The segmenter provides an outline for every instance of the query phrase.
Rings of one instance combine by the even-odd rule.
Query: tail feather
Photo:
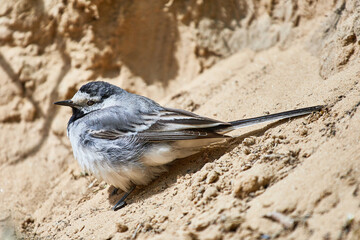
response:
[[[321,105],[317,105],[319,106],[315,106],[298,109],[272,114],[251,118],[234,121],[228,122],[232,125],[231,126],[224,128],[220,129],[219,128],[217,132],[225,133],[239,128],[246,127],[266,122],[279,120],[288,119],[296,117],[306,115],[320,110],[325,106]]]

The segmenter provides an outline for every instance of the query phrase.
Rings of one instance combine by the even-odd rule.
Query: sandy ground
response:
[[[360,33],[359,1],[286,1],[279,3],[267,1],[230,1],[226,4],[215,1],[205,4],[200,1],[141,2],[81,1],[58,2],[54,1],[10,1],[0,7],[0,76],[1,82],[0,115],[0,203],[0,239],[306,239],[360,239],[360,111],[360,68],[359,55]],[[235,120],[320,104],[327,105],[322,111],[305,117],[245,128],[232,132],[233,139],[225,143],[184,159],[179,159],[169,165],[167,172],[147,186],[139,186],[128,199],[126,207],[116,212],[110,210],[123,193],[111,197],[112,187],[83,173],[73,156],[66,134],[66,125],[72,111],[52,106],[53,101],[70,98],[82,84],[92,80],[105,80],[131,91],[153,98],[164,106],[180,108],[223,121]]]

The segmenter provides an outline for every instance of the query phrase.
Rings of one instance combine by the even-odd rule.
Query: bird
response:
[[[251,118],[227,122],[204,117],[191,112],[179,109],[164,107],[149,98],[128,92],[119,87],[103,81],[92,81],[80,87],[71,99],[55,102],[56,105],[72,107],[72,114],[67,126],[67,134],[72,147],[74,156],[83,170],[95,176],[98,180],[103,181],[125,192],[122,198],[112,207],[115,211],[122,208],[126,205],[126,199],[137,185],[147,185],[155,178],[165,171],[168,164],[176,159],[184,158],[199,152],[209,145],[220,142],[230,137],[227,133],[239,128],[266,122],[292,118],[309,114],[320,110],[324,107],[320,105]]]

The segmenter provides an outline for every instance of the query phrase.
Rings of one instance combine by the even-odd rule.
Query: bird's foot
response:
[[[118,188],[114,188],[110,195],[111,196],[113,196],[117,194]]]
[[[124,194],[122,198],[116,203],[112,209],[115,211],[116,211],[126,206],[127,204],[125,200],[136,187],[135,185],[133,186],[132,186],[130,190]]]

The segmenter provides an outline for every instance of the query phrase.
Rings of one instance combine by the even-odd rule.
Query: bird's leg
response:
[[[114,187],[113,191],[111,192],[110,196],[116,195],[118,190],[118,188]]]
[[[129,191],[125,193],[121,199],[116,203],[112,209],[115,211],[116,211],[126,206],[126,204],[125,200],[131,193],[136,187],[134,184]]]

